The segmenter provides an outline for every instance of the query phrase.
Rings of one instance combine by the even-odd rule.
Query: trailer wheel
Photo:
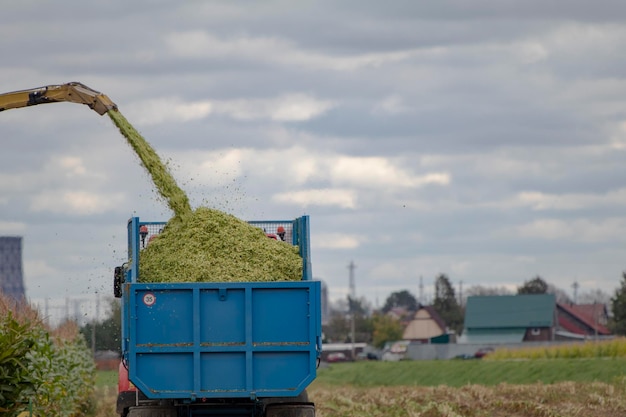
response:
[[[265,417],[315,417],[315,408],[313,403],[275,403],[267,406],[265,412]]]
[[[265,405],[264,417],[315,417],[315,407],[313,403],[309,401],[308,394],[305,389],[301,394],[296,397],[275,397],[262,399],[262,401]]]
[[[127,416],[130,417],[177,417],[177,411],[175,407],[167,406],[138,406],[138,407],[130,407]]]

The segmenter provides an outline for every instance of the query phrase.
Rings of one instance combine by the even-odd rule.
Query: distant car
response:
[[[342,352],[332,352],[334,353],[329,353],[327,356],[326,361],[330,363],[339,362],[343,362],[348,360],[347,356]]]
[[[375,353],[371,352],[361,352],[357,354],[357,359],[360,360],[377,360],[379,359],[377,355]]]
[[[388,351],[387,351],[383,353],[382,358],[381,356],[382,361],[388,361],[393,362],[400,361],[405,359],[405,354],[403,353],[395,353]]]
[[[385,361],[398,361],[406,359],[406,355],[410,341],[406,340],[401,341],[387,342],[385,345],[381,360]]]
[[[475,352],[474,357],[480,359],[487,355],[488,354],[494,351],[494,348],[489,347],[485,347],[480,349]]]
[[[459,354],[454,357],[454,359],[459,359],[463,360],[474,359],[476,358],[476,356],[471,354]]]

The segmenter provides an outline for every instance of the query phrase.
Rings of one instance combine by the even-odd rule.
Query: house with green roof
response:
[[[557,324],[557,306],[555,294],[521,294],[519,295],[478,296],[471,296],[467,299],[463,332],[457,343],[478,344],[494,344],[545,341],[554,341]]]

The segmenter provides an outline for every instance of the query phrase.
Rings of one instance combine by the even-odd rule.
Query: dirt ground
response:
[[[313,387],[308,390],[310,399],[315,402],[317,417],[472,417],[614,417],[626,415],[626,387],[601,383],[586,384],[582,383],[565,382],[551,385],[512,385],[504,384],[494,387],[471,385],[460,388],[441,387],[388,387],[366,388],[338,387]],[[98,389],[97,417],[115,417],[115,406],[116,390],[112,386]]]

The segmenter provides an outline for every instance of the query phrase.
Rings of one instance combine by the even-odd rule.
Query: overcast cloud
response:
[[[333,300],[348,294],[348,264],[354,260],[357,295],[380,305],[391,292],[408,289],[419,297],[420,276],[427,297],[438,274],[446,273],[454,285],[515,288],[537,275],[571,294],[574,281],[580,284],[579,293],[600,289],[612,294],[626,268],[626,57],[626,1],[540,1],[298,1],[168,1],[46,2],[23,0],[19,2],[2,1],[0,20],[0,93],[77,80],[108,95],[165,160],[194,206],[209,205],[245,219],[287,219],[310,214],[314,276],[327,282]],[[32,300],[111,293],[112,268],[124,261],[126,222],[134,214],[145,220],[167,220],[171,215],[134,154],[108,118],[76,104],[62,103],[0,113],[0,235],[23,235],[25,285]]]

